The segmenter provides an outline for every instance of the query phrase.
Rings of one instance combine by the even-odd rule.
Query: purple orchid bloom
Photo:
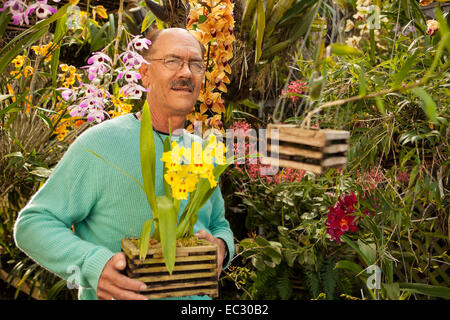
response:
[[[98,123],[102,122],[107,114],[102,108],[96,108],[98,109],[93,109],[89,110],[87,117],[88,122],[92,122],[94,121]]]
[[[120,93],[125,95],[127,98],[132,99],[139,99],[142,97],[142,93],[147,91],[149,90],[135,83],[129,83],[121,88]]]
[[[62,98],[66,101],[72,100],[75,96],[76,98],[76,94],[75,90],[66,88],[59,88],[56,90],[64,90],[61,93]]]
[[[133,49],[140,51],[144,49],[148,49],[150,47],[147,47],[153,43],[148,39],[144,38],[143,39],[141,35],[136,35],[133,40],[131,40],[127,47],[127,50],[130,50],[131,48],[135,48]]]
[[[26,12],[27,10],[27,5],[25,2],[18,0],[12,0],[10,1],[6,1],[3,6],[0,10],[0,12],[2,12],[9,8],[11,13],[13,17],[12,21],[14,25],[23,25],[24,21],[27,26],[29,23],[28,16]]]
[[[140,73],[132,69],[128,68],[126,70],[119,73],[117,77],[118,80],[122,79],[122,78],[129,83],[132,82],[138,82],[141,78],[141,77]]]
[[[149,64],[149,62],[144,59],[140,54],[136,52],[131,50],[127,50],[120,55],[120,57],[124,63],[127,68],[139,68],[143,62]]]
[[[102,52],[96,52],[88,59],[87,63],[91,65],[94,64],[103,64],[107,63],[112,64],[112,60],[109,56]]]
[[[80,102],[79,106],[84,109],[94,108],[99,107],[103,108],[103,99],[96,97],[88,97],[90,96],[86,97]]]
[[[57,12],[57,9],[47,4],[47,0],[37,0],[34,4],[30,5],[26,11],[27,15],[31,15],[35,10],[36,12],[36,17],[40,19],[44,19],[48,16]]]
[[[85,94],[88,96],[95,96],[99,98],[102,98],[103,96],[101,90],[96,87],[96,86],[89,84],[82,83],[81,86],[85,88]]]
[[[73,117],[83,117],[85,113],[85,109],[81,107],[78,105],[72,105],[70,106],[69,106],[68,110],[70,110],[70,115]]]
[[[112,59],[107,55],[101,52],[95,52],[87,61],[89,65],[87,66],[81,67],[83,68],[87,68],[88,70],[88,77],[90,81],[94,80],[96,78],[100,78],[111,68],[110,64],[112,64]]]

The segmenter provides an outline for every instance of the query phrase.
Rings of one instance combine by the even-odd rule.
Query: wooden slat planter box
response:
[[[274,124],[269,124],[267,128],[267,137],[268,141],[267,148],[268,152],[272,152],[271,144],[269,140],[276,137],[271,137],[271,130],[278,129],[279,135],[279,143],[278,154],[279,152],[278,166],[304,170],[313,172],[319,174],[323,173],[328,168],[345,168],[347,161],[348,142],[350,135],[349,131],[325,129],[321,130],[300,128],[294,125],[282,124],[278,125]],[[262,164],[267,164],[276,165],[277,158],[266,157],[262,159]]]
[[[137,245],[137,239],[122,239],[122,251],[126,254],[127,260],[126,274],[131,278],[144,282],[147,286],[147,291],[142,292],[148,299],[157,299],[171,297],[177,297],[195,295],[208,295],[211,297],[218,297],[218,277],[217,254],[217,246],[205,241],[205,245],[187,247],[176,247],[176,256],[175,267],[170,275],[164,263],[162,252],[160,247],[150,247],[144,260],[139,260],[139,249]]]

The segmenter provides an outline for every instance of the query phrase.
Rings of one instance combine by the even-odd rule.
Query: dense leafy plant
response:
[[[295,286],[295,279],[303,279],[303,297],[317,298],[319,292],[326,293],[320,297],[392,299],[422,298],[421,294],[448,299],[449,294],[445,272],[447,265],[449,195],[448,190],[448,120],[449,116],[448,81],[448,17],[436,10],[436,20],[426,20],[418,5],[399,1],[357,1],[353,4],[340,2],[343,15],[337,37],[341,42],[326,44],[329,40],[321,32],[311,35],[316,41],[315,51],[304,50],[297,58],[295,69],[286,82],[284,94],[273,110],[272,118],[308,126],[345,129],[352,132],[347,169],[340,172],[330,172],[322,176],[306,175],[298,181],[271,185],[264,179],[255,179],[250,164],[245,170],[230,176],[239,190],[231,204],[240,201],[235,212],[246,212],[247,227],[260,235],[241,240],[241,258],[230,277],[234,278],[240,272],[239,265],[257,273],[265,268],[282,269],[285,263],[292,268],[291,287]],[[256,277],[240,286],[249,298],[263,298],[273,282]],[[332,257],[338,275],[326,277],[325,285],[320,282],[324,257]],[[357,195],[349,204],[349,210],[340,209],[351,193]],[[379,10],[378,16],[369,15],[377,3]],[[271,294],[282,299],[286,290]],[[302,295],[294,289],[289,297],[294,298]],[[378,19],[379,27],[370,26],[372,19]],[[318,14],[325,17],[330,12],[323,8]],[[408,4],[408,11],[396,9]],[[295,84],[307,81],[307,86]]]

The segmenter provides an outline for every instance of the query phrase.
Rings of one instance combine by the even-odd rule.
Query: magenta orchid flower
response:
[[[126,69],[126,70],[119,73],[117,77],[118,80],[123,79],[129,83],[132,82],[139,82],[137,81],[141,79],[141,77],[140,73],[132,69]]]
[[[107,114],[102,108],[98,108],[98,109],[89,110],[91,111],[88,113],[87,119],[89,122],[93,122],[94,121],[98,123],[102,122]]]
[[[44,19],[48,16],[57,12],[57,9],[47,4],[47,0],[37,0],[34,4],[30,5],[26,11],[26,15],[31,15],[35,10],[36,12],[36,17],[40,19]]]
[[[131,48],[135,48],[133,49],[140,51],[144,49],[148,49],[150,47],[147,47],[153,43],[148,39],[144,38],[143,39],[141,35],[137,35],[133,40],[131,40],[127,47],[127,50],[130,50]]]
[[[103,64],[107,63],[112,64],[112,59],[106,54],[102,52],[95,52],[88,60],[88,64]]]
[[[68,110],[70,110],[70,115],[73,117],[83,117],[85,114],[85,109],[81,107],[78,105],[72,105],[68,107]]]
[[[100,98],[103,98],[103,94],[102,90],[101,90],[95,86],[90,84],[86,84],[82,83],[81,85],[84,89],[85,87],[85,94],[88,96]]]
[[[149,64],[149,62],[144,59],[140,54],[134,51],[128,50],[127,50],[120,55],[120,57],[124,63],[127,68],[139,68],[143,62],[144,63]]]
[[[139,99],[142,97],[142,93],[147,91],[149,90],[135,83],[129,83],[121,88],[120,93],[121,94],[125,94],[123,95],[130,99]]]
[[[88,77],[90,81],[94,80],[96,78],[100,78],[111,68],[110,64],[112,64],[112,59],[107,55],[101,52],[95,52],[88,60],[88,66],[81,67],[83,68],[87,68],[88,70]]]
[[[12,16],[13,16],[12,21],[14,25],[23,25],[24,21],[26,23],[24,24],[29,24],[28,16],[26,12],[27,8],[27,4],[25,2],[18,0],[12,0],[10,1],[6,1],[3,6],[0,10],[0,12],[4,12],[8,7]]]
[[[61,93],[62,98],[66,101],[74,100],[72,99],[77,96],[75,90],[71,89],[67,89],[61,88],[56,90],[64,90]]]

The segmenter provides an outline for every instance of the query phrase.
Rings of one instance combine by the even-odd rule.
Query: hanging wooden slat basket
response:
[[[208,242],[204,242],[204,245],[200,245],[187,247],[176,247],[176,254],[175,267],[170,275],[165,265],[160,246],[156,247],[150,245],[147,255],[143,261],[139,259],[138,239],[122,239],[121,245],[122,251],[126,254],[127,262],[126,274],[131,278],[144,282],[147,286],[147,290],[141,293],[150,299],[155,299],[196,295],[208,295],[211,297],[218,297],[218,277],[217,254],[217,246]]]
[[[269,124],[267,128],[267,149],[269,156],[262,159],[262,164],[269,164],[282,167],[297,169],[308,171],[318,174],[325,172],[329,168],[345,168],[347,160],[348,141],[350,137],[350,132],[341,130],[321,129],[307,129],[288,124]],[[272,135],[274,129],[278,129],[278,137],[279,143],[278,150],[269,142],[273,139],[277,137]],[[272,153],[278,151],[278,160]]]

